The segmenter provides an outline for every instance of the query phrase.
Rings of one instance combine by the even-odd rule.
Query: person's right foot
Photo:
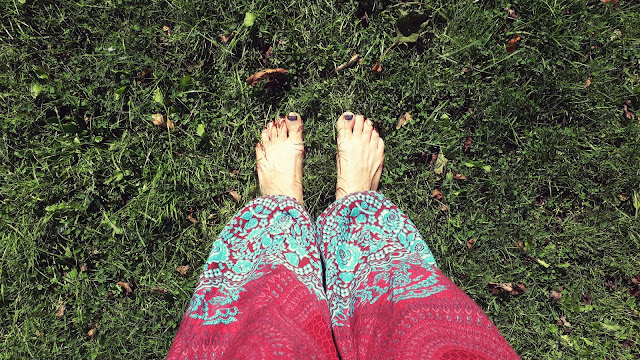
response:
[[[372,122],[361,115],[355,115],[350,112],[344,112],[337,121],[336,125],[338,133],[337,140],[337,175],[336,200],[351,193],[361,191],[377,190],[381,176],[384,159],[384,142],[380,137]]]

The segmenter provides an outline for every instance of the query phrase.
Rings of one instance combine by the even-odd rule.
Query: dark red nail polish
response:
[[[298,117],[296,116],[298,115],[288,115],[288,120],[291,121],[296,121]]]

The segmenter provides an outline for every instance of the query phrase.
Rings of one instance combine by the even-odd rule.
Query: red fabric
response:
[[[320,218],[316,229],[300,204],[291,198],[280,196],[266,196],[252,201],[229,222],[214,244],[189,307],[167,357],[171,359],[431,359],[451,360],[520,359],[480,308],[436,267],[433,257],[410,220],[385,197],[375,191],[349,195],[333,204]]]

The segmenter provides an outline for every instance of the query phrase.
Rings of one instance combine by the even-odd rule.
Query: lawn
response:
[[[227,220],[249,200],[259,195],[253,149],[264,122],[288,111],[298,111],[305,120],[305,197],[308,210],[314,217],[333,201],[335,186],[335,118],[345,110],[364,113],[374,120],[386,143],[386,161],[380,189],[414,220],[443,270],[483,308],[519,354],[526,359],[631,359],[640,357],[640,123],[640,3],[629,0],[545,0],[318,1],[178,0],[152,1],[115,0],[0,0],[0,267],[0,358],[163,358],[167,353],[212,242]],[[286,68],[287,74],[250,86],[244,79],[265,68]],[[489,283],[520,283],[526,292],[489,289]],[[357,54],[360,60],[340,71],[335,69]],[[398,119],[407,112],[412,118],[399,128]],[[153,125],[155,118],[174,127]],[[379,61],[382,71],[371,71]]]

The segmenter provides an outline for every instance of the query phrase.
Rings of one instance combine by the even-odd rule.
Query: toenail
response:
[[[352,120],[354,115],[350,114],[351,115],[346,115],[344,116],[345,120],[349,121]]]
[[[297,119],[297,115],[288,115],[288,120],[291,121],[296,121]]]

